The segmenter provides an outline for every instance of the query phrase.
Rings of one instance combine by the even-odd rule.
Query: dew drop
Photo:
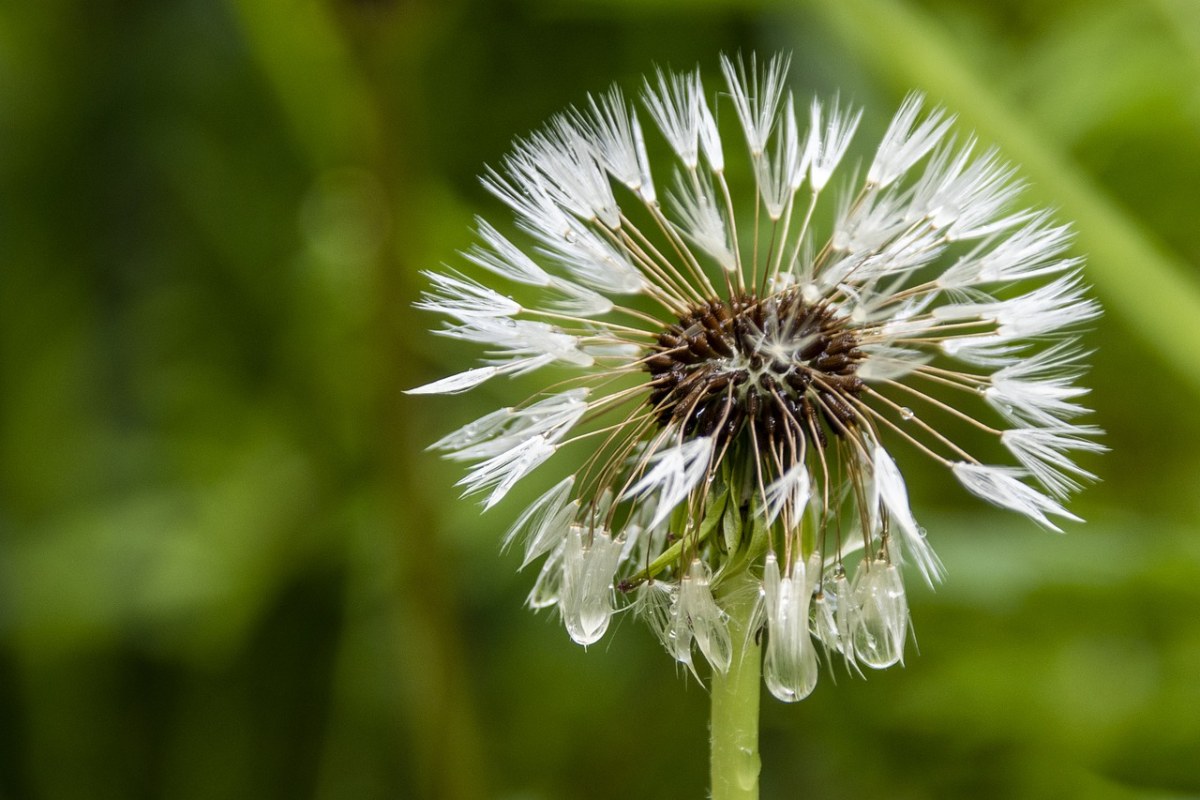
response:
[[[902,407],[899,412],[900,416],[903,421],[911,421],[915,416],[915,415],[911,408],[906,407]]]
[[[761,759],[755,749],[741,746],[738,750],[738,756],[735,774],[738,787],[744,791],[752,790],[757,786],[761,769]]]
[[[902,582],[898,572],[893,566],[882,561],[873,561],[866,570],[861,567],[855,578],[854,592],[857,602],[857,614],[852,622],[855,654],[859,662],[875,669],[881,669],[902,662],[904,643],[908,627],[908,609]]]

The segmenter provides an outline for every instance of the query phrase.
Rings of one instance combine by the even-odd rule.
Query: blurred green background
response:
[[[1095,349],[1092,400],[1113,452],[1085,463],[1103,477],[1072,506],[1090,521],[1058,537],[944,490],[945,474],[921,464],[907,474],[917,511],[950,574],[936,593],[909,581],[916,636],[905,667],[854,680],[839,669],[797,707],[763,698],[764,797],[1178,798],[1200,796],[1200,299],[1200,7],[1195,0],[1006,0],[987,4],[938,0],[627,0],[615,3],[458,0],[50,0],[0,6],[0,798],[525,798],[703,797],[706,781],[706,692],[679,672],[644,628],[624,620],[588,653],[571,643],[556,619],[521,609],[534,574],[516,574],[517,555],[498,553],[500,535],[535,486],[484,516],[452,491],[460,471],[421,451],[433,437],[524,394],[508,381],[448,401],[402,396],[402,390],[464,366],[425,331],[436,321],[410,309],[428,269],[468,245],[473,214],[504,218],[474,176],[553,112],[616,80],[631,92],[654,63],[702,67],[714,87],[718,52],[791,50],[796,91],[841,95],[867,108],[861,142],[875,140],[905,91],[920,87],[1022,166],[1034,199],[1073,220],[1106,316],[1086,340]]]

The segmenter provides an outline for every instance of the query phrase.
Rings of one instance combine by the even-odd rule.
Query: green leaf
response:
[[[699,529],[699,540],[706,540],[712,532],[716,525],[720,523],[725,512],[728,498],[728,488],[723,488],[719,493],[709,498],[708,505],[705,516],[701,522]]]
[[[743,523],[740,509],[735,508],[729,513],[725,513],[722,520],[722,529],[724,536],[724,541],[727,552],[732,553],[737,552],[741,543]]]

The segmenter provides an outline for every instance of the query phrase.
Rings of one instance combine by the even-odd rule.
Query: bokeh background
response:
[[[409,308],[422,286],[418,271],[455,258],[476,212],[503,217],[474,176],[553,112],[616,80],[631,91],[653,64],[702,65],[714,87],[718,52],[791,50],[797,93],[835,93],[867,108],[860,143],[876,138],[906,90],[921,88],[1023,167],[1031,198],[1073,220],[1106,316],[1086,339],[1095,352],[1091,399],[1113,452],[1087,462],[1103,478],[1072,506],[1090,521],[1060,537],[966,499],[934,468],[907,471],[915,506],[950,574],[936,593],[909,582],[917,638],[904,667],[857,680],[838,669],[796,707],[763,698],[764,798],[1175,798],[1200,796],[1200,69],[1200,5],[1193,0],[809,0],[638,0],[553,3],[536,0],[49,0],[0,6],[0,798],[511,798],[702,797],[705,791],[707,698],[640,626],[624,622],[587,653],[570,642],[555,618],[521,609],[534,575],[516,573],[517,555],[499,553],[499,536],[535,486],[485,516],[451,489],[459,471],[422,451],[432,438],[524,393],[505,381],[452,400],[403,396],[402,390],[464,366],[425,331],[435,321]]]

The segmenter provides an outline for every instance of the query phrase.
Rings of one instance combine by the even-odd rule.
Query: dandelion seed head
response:
[[[840,99],[804,101],[787,87],[788,58],[721,59],[722,90],[708,96],[700,72],[657,69],[641,88],[641,106],[618,86],[593,95],[523,140],[482,181],[513,213],[512,236],[478,219],[478,241],[463,252],[466,270],[434,273],[418,306],[448,319],[437,334],[478,346],[481,363],[409,391],[414,394],[459,394],[499,378],[539,374],[541,392],[444,435],[430,448],[471,466],[459,485],[489,508],[568,449],[579,464],[519,513],[503,544],[522,548],[522,567],[542,560],[527,604],[557,611],[572,639],[585,647],[605,636],[614,614],[627,607],[646,621],[669,655],[689,672],[729,670],[737,635],[765,636],[763,678],[773,695],[791,703],[814,691],[822,649],[854,675],[902,663],[911,625],[904,578],[914,572],[932,586],[946,573],[907,494],[907,470],[935,469],[967,493],[1052,530],[1077,518],[1064,504],[1095,475],[1074,460],[1101,452],[1098,427],[1084,423],[1080,330],[1101,312],[1079,275],[1083,259],[1069,254],[1072,231],[1045,210],[1021,206],[1018,170],[968,134],[954,132],[955,116],[909,94],[873,151],[865,144],[862,176],[851,168],[862,111]],[[728,610],[749,592],[757,611],[748,635],[730,626]],[[989,464],[972,451],[1008,454],[1009,464]]]

